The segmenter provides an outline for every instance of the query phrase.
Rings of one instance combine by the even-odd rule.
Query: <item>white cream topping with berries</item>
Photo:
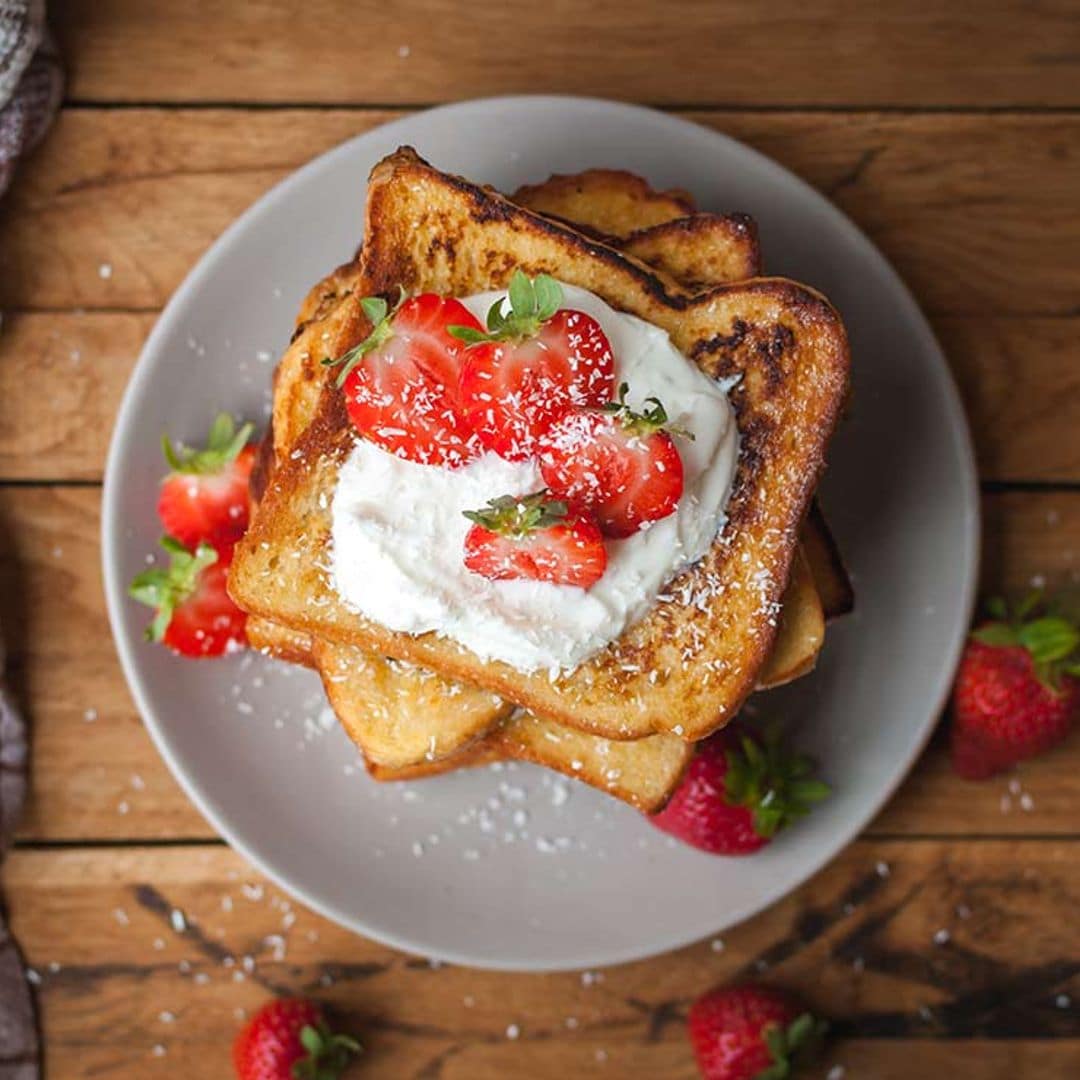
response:
[[[597,320],[610,342],[616,365],[616,382],[629,384],[628,403],[638,410],[649,396],[661,399],[672,425],[694,436],[676,438],[683,464],[684,489],[675,512],[627,538],[606,540],[607,568],[590,589],[533,580],[490,580],[466,569],[461,553],[471,523],[462,515],[501,495],[526,495],[545,487],[536,461],[512,462],[487,451],[456,470],[404,460],[360,437],[340,471],[332,506],[332,577],[338,593],[353,609],[393,630],[415,634],[433,632],[457,642],[485,660],[500,660],[523,672],[572,669],[605,646],[646,613],[675,574],[707,553],[725,519],[724,510],[736,469],[739,440],[734,414],[725,392],[678,351],[662,329],[614,309],[589,292],[564,284],[562,308],[582,310]],[[492,292],[463,299],[463,304],[481,320],[500,293]]]

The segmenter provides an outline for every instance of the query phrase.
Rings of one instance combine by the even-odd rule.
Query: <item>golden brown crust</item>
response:
[[[721,215],[700,213],[682,217],[633,233],[619,244],[626,253],[668,275],[689,291],[700,292],[720,282],[737,282],[759,276],[762,272],[761,254],[756,223],[746,214]]]
[[[509,197],[515,204],[581,227],[592,233],[624,238],[635,232],[696,212],[692,196],[682,190],[656,191],[641,177],[628,171],[596,168],[569,175],[554,174],[539,184],[522,186]]]
[[[850,613],[855,607],[854,590],[838,547],[818,503],[814,499],[803,527],[802,542],[808,563],[826,618],[831,619]]]
[[[669,591],[684,600],[661,604],[602,653],[554,683],[545,674],[523,675],[501,663],[486,663],[444,639],[394,633],[344,609],[321,570],[328,532],[327,514],[314,502],[314,492],[332,490],[337,466],[353,442],[338,395],[324,394],[319,415],[276,480],[238,553],[230,585],[240,605],[315,634],[391,654],[500,693],[518,704],[609,737],[640,737],[657,729],[700,739],[731,717],[752,688],[775,637],[777,608],[787,579],[800,520],[816,482],[846,384],[848,357],[843,328],[835,312],[818,294],[786,280],[764,279],[690,295],[633,259],[463,180],[438,173],[406,149],[377,165],[370,183],[363,263],[364,291],[390,294],[401,286],[461,295],[505,284],[513,268],[552,273],[666,329],[675,344],[713,377],[740,379],[732,395],[742,436],[742,449],[724,534],[701,564],[681,575]],[[364,329],[363,322],[336,342],[338,351],[353,343]],[[287,565],[272,553],[289,549]]]

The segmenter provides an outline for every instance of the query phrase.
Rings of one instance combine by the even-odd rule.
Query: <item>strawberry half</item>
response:
[[[700,997],[691,1008],[688,1017],[688,1031],[699,1069],[704,1080],[780,1080],[795,1075],[795,1068],[814,1056],[823,1040],[828,1025],[805,1010],[794,997],[781,991],[757,985],[746,985],[729,988],[717,988]]]
[[[246,644],[245,628],[247,616],[232,601],[226,592],[227,566],[213,546],[203,541],[191,552],[175,538],[163,537],[159,543],[170,555],[170,567],[146,570],[135,577],[129,588],[129,596],[156,609],[156,615],[146,632],[147,640],[163,643],[179,654],[196,658],[217,656]]]
[[[311,1001],[298,999],[276,999],[263,1006],[239,1032],[233,1046],[233,1063],[238,1080],[336,1080],[342,1073],[351,1058],[362,1049],[352,1037],[331,1033],[320,1007]]]
[[[484,510],[463,512],[474,523],[464,541],[464,563],[469,570],[493,580],[528,579],[588,588],[601,578],[606,567],[607,558],[600,532],[595,523],[581,517],[568,515],[565,503],[549,500],[545,490],[526,496],[503,496],[490,501]]]
[[[829,786],[812,777],[813,762],[807,757],[784,750],[778,729],[762,737],[735,722],[702,743],[684,778],[665,808],[650,819],[657,827],[695,847],[714,854],[735,855],[751,853],[766,845],[779,831],[810,812],[812,805],[829,795]]]
[[[503,299],[497,300],[487,314],[487,332],[471,325],[453,326],[449,331],[468,346],[459,381],[464,412],[484,447],[509,460],[524,460],[534,455],[537,440],[569,407],[601,405],[610,398],[614,385],[614,360],[610,343],[597,321],[583,311],[562,309],[563,294],[558,282],[544,273],[531,280],[520,270],[515,270],[508,287],[509,312]]]
[[[562,416],[538,441],[537,447],[542,476],[555,496],[566,500],[574,511],[593,515],[606,535],[619,538],[630,536],[644,527],[675,512],[684,489],[683,463],[672,437],[673,432],[693,439],[691,433],[671,428],[663,404],[654,397],[646,399],[644,412],[633,412],[626,403],[627,383],[619,387],[619,399],[598,409],[573,409]]]
[[[1080,710],[1080,629],[1072,618],[1047,612],[1040,593],[1032,593],[1011,614],[1003,600],[993,600],[988,606],[993,619],[974,630],[961,658],[952,695],[951,755],[954,771],[968,779],[983,779],[1001,772],[1060,743],[1074,727]]]
[[[212,423],[204,449],[175,448],[167,436],[163,436],[162,448],[171,471],[162,483],[158,501],[158,514],[166,532],[187,548],[206,541],[227,557],[246,529],[249,515],[248,482],[255,459],[255,447],[247,444],[254,426],[248,422],[237,429],[231,415],[221,412]]]
[[[381,297],[367,297],[359,302],[373,328],[367,338],[338,358],[324,361],[325,366],[342,366],[336,383],[344,392],[347,411],[354,426],[367,439],[399,457],[418,463],[458,468],[483,450],[464,415],[458,385],[464,344],[447,331],[451,324],[481,331],[480,325],[458,300],[427,293],[406,299],[403,294],[392,311]]]

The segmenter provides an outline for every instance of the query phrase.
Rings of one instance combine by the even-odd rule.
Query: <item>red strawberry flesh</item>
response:
[[[563,309],[558,311],[540,327],[534,338],[487,342],[470,346],[461,371],[461,390],[466,416],[484,446],[510,460],[525,460],[535,453],[537,439],[572,406],[601,405],[610,399],[614,386],[614,359],[606,336],[595,319],[583,312]]]
[[[465,418],[459,394],[460,364],[465,345],[447,332],[448,325],[461,324],[480,330],[479,324],[459,301],[429,293],[404,300],[388,319],[375,345],[350,364],[342,386],[349,418],[361,434],[392,454],[424,464],[458,467],[479,454],[481,446]]]

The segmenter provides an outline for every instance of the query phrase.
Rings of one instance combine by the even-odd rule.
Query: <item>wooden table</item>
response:
[[[143,731],[118,667],[102,603],[98,542],[100,486],[106,444],[122,390],[156,314],[208,243],[259,194],[317,153],[415,106],[491,93],[558,90],[632,99],[676,110],[763,150],[828,194],[874,238],[914,289],[941,337],[970,412],[983,482],[985,588],[1075,581],[1080,564],[1080,19],[1074,4],[944,4],[920,18],[901,0],[872,4],[778,0],[766,5],[555,0],[527,8],[414,0],[396,4],[168,3],[100,0],[49,5],[70,70],[67,102],[54,129],[0,207],[0,615],[12,646],[15,681],[34,725],[33,797],[3,877],[14,929],[35,972],[51,1077],[228,1077],[227,1049],[238,1018],[276,992],[315,992],[362,1035],[370,1050],[358,1075],[431,1078],[695,1076],[682,1024],[690,1000],[712,983],[757,974],[800,989],[836,1021],[836,1037],[819,1075],[865,1078],[1076,1078],[1080,1067],[1080,740],[1007,778],[973,786],[951,777],[941,745],[934,744],[882,816],[805,887],[723,939],[591,977],[488,974],[428,964],[350,935],[284,899],[216,838],[174,783]],[[173,909],[187,914],[183,933],[172,926]]]

